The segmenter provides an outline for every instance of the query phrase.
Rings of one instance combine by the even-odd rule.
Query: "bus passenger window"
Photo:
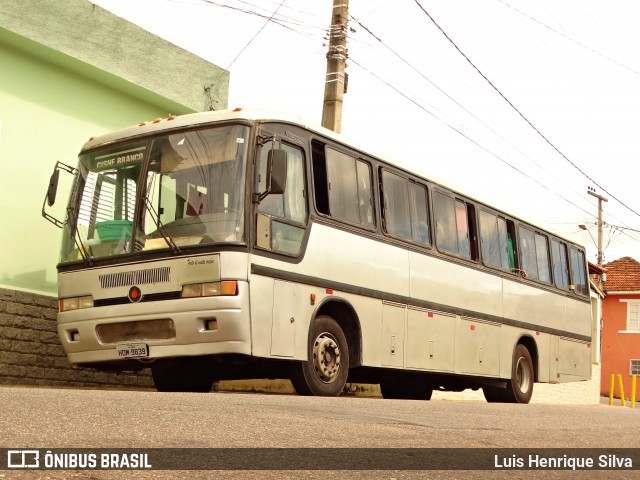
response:
[[[427,191],[425,186],[411,182],[409,186],[410,202],[412,222],[412,237],[413,241],[419,244],[427,246],[431,244],[428,206]]]
[[[480,222],[480,235],[482,258],[485,264],[490,266],[507,270],[513,267],[514,262],[513,253],[513,248],[508,234],[507,221],[503,218],[488,212],[480,210],[479,218]]]
[[[382,175],[384,198],[384,210],[385,228],[386,232],[392,235],[409,239],[411,238],[411,226],[407,180],[399,176],[383,170]]]
[[[357,175],[358,197],[358,201],[360,217],[360,224],[371,227],[374,225],[373,197],[372,193],[371,166],[366,162],[359,159],[356,163]]]
[[[462,256],[469,258],[471,258],[471,252],[469,234],[469,223],[466,205],[463,201],[455,200],[455,212],[458,243],[458,253]]]
[[[444,252],[454,253],[458,253],[458,249],[457,232],[455,222],[455,207],[453,198],[439,192],[434,192],[433,196],[434,208],[434,217],[436,234],[435,238],[438,249]]]
[[[551,283],[551,277],[549,259],[548,245],[546,236],[523,227],[519,227],[522,268],[528,278],[536,280],[549,284]]]
[[[567,249],[565,244],[553,239],[552,240],[552,255],[555,284],[557,287],[566,290],[568,287],[568,270]]]
[[[476,229],[475,220],[475,211],[473,205],[449,196],[440,192],[434,192],[434,217],[436,233],[436,245],[440,251],[456,254],[468,259],[477,260],[477,252],[475,234]]]
[[[368,227],[374,226],[371,172],[371,168],[368,163],[330,148],[326,148],[326,173],[328,188],[328,212],[332,217]],[[314,160],[314,173],[317,165]]]
[[[581,295],[589,295],[589,290],[586,273],[585,257],[584,252],[573,247],[571,247],[571,272],[572,284],[575,288],[575,292]]]

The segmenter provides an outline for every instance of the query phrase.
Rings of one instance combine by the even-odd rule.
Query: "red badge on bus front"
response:
[[[141,291],[138,287],[134,286],[132,287],[131,287],[128,293],[128,298],[130,302],[138,302],[142,299],[142,295]]]

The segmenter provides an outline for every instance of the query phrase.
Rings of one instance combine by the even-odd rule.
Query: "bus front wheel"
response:
[[[312,324],[308,347],[308,359],[295,365],[292,370],[290,378],[295,390],[299,395],[314,396],[337,396],[342,392],[348,376],[349,368],[349,350],[345,335],[338,323],[332,318],[328,316],[318,316]]]

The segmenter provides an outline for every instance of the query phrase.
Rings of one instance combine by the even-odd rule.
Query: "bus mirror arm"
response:
[[[42,208],[42,216],[49,221],[61,229],[65,224],[46,212],[46,206],[54,206],[57,194],[60,171],[61,169],[75,176],[79,171],[75,168],[61,162],[57,161],[54,167],[54,170],[51,176]]]

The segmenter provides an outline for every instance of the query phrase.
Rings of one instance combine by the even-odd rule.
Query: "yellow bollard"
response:
[[[615,375],[611,374],[610,380],[609,399],[609,406],[613,406],[614,391],[615,383]]]
[[[636,394],[636,388],[637,376],[633,374],[632,378],[632,382],[631,386],[632,390],[631,395],[631,408],[635,410]]]
[[[624,408],[626,406],[623,383],[621,374],[618,374],[618,378],[620,393],[621,404]]]

